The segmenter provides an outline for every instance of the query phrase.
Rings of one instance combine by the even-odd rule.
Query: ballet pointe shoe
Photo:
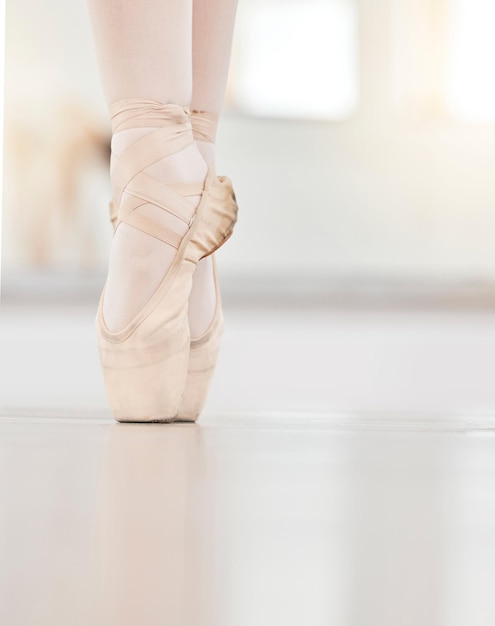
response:
[[[224,329],[224,320],[215,257],[213,255],[212,260],[215,285],[216,303],[214,316],[206,332],[201,336],[190,340],[189,358],[186,382],[181,404],[178,413],[178,419],[182,421],[189,421],[193,422],[197,420],[204,407],[214,373]]]
[[[216,302],[214,315],[209,327],[203,335],[197,338],[191,338],[187,376],[186,383],[178,416],[181,421],[196,421],[204,408],[214,373],[219,352],[224,329],[224,322],[215,255],[212,255],[212,267],[215,286]],[[191,119],[194,139],[214,143],[218,119],[217,115],[206,111],[192,110]],[[216,180],[213,184],[217,184]]]
[[[158,287],[143,307],[123,329],[116,331],[108,329],[103,316],[104,286],[99,302],[95,321],[99,354],[108,401],[115,419],[120,422],[166,422],[177,421],[188,372],[190,341],[187,310],[194,269],[199,261],[217,249],[230,237],[237,218],[237,206],[231,182],[227,177],[217,178],[213,167],[209,167],[203,183],[164,183],[144,172],[149,166],[193,143],[190,109],[174,104],[166,104],[151,100],[129,99],[114,103],[111,108],[113,131],[142,127],[155,128],[128,146],[119,157],[112,172],[113,197],[110,206],[114,234],[120,223],[125,223],[176,248],[175,257]],[[139,210],[149,205],[162,209],[188,225],[185,234],[180,234],[171,227],[166,227]],[[191,218],[184,217],[190,208],[186,197],[200,194],[201,198]]]

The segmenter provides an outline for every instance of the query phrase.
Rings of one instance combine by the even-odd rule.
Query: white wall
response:
[[[427,97],[416,101],[408,92],[423,74],[413,71],[414,53],[397,54],[400,43],[390,29],[401,14],[396,7],[401,0],[360,1],[361,99],[358,113],[345,123],[315,122],[250,118],[226,109],[220,124],[218,139],[218,171],[232,177],[241,209],[236,234],[221,253],[224,273],[243,275],[306,273],[313,275],[424,277],[458,279],[480,278],[495,279],[495,188],[495,127],[491,125],[462,125],[437,114]],[[45,0],[7,0],[7,104],[25,116],[38,107],[47,109],[63,88],[80,95],[106,125],[106,120],[84,0]],[[99,182],[100,195],[92,208],[95,228],[104,233],[97,238],[99,261],[104,266],[110,235],[107,213],[107,189]],[[16,210],[7,201],[4,213],[4,270],[17,267],[19,255],[13,225]],[[417,53],[423,65],[428,59],[428,47]],[[403,0],[404,15],[410,20],[410,1]],[[430,9],[439,2],[422,0],[422,9]],[[411,85],[400,72],[411,71]]]

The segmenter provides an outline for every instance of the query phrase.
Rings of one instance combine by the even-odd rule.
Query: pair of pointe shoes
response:
[[[158,422],[195,421],[203,408],[214,370],[223,330],[223,317],[215,261],[212,257],[216,291],[216,310],[210,326],[201,337],[191,340],[188,319],[188,300],[192,284],[192,276],[198,262],[218,249],[230,236],[237,218],[238,207],[231,181],[226,175],[217,177],[213,166],[209,167],[204,183],[164,183],[144,172],[149,166],[199,140],[213,141],[216,117],[205,112],[193,111],[175,104],[165,104],[152,100],[130,99],[114,103],[111,108],[113,132],[140,127],[155,128],[130,145],[118,159],[112,173],[113,198],[110,204],[111,218],[115,231],[121,221],[175,247],[177,252],[172,263],[158,287],[146,304],[122,330],[112,331],[106,326],[103,314],[104,287],[100,297],[95,321],[100,359],[108,401],[115,419],[120,422]],[[158,223],[139,209],[148,205],[167,211],[168,224],[177,223],[177,231]],[[187,197],[200,194],[201,198],[191,219]],[[188,226],[184,235],[184,222]]]

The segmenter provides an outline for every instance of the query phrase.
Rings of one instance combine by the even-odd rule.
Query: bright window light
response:
[[[254,115],[273,117],[337,120],[348,118],[356,109],[358,98],[358,86],[357,15],[353,0],[313,0],[276,2],[264,0],[263,4],[253,3],[246,11],[239,34],[240,43],[237,54],[237,73],[236,78],[237,104],[240,109]]]
[[[462,121],[495,121],[495,82],[493,78],[493,65],[495,57],[495,39],[494,35],[495,15],[495,0],[452,0],[452,17],[449,61],[447,71],[446,95],[449,110],[453,116]]]

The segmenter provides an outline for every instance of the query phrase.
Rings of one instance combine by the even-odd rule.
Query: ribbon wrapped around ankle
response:
[[[117,101],[110,105],[110,111],[112,127],[112,131],[114,134],[122,130],[141,127],[155,127],[172,126],[176,125],[180,127],[183,124],[185,128],[191,128],[191,123],[190,119],[191,113],[190,109],[174,103],[164,103],[154,100],[134,98]],[[178,132],[182,129],[177,128]]]
[[[218,115],[210,112],[195,109],[191,109],[191,117],[194,139],[196,140],[214,143],[215,141],[218,119]]]
[[[113,202],[119,207],[123,191],[130,181],[152,164],[186,147],[194,142],[191,120],[191,113],[189,108],[173,103],[162,103],[158,101],[134,98],[115,102],[110,107],[113,134],[123,130],[148,127],[158,129],[136,140],[120,157],[113,173]]]

